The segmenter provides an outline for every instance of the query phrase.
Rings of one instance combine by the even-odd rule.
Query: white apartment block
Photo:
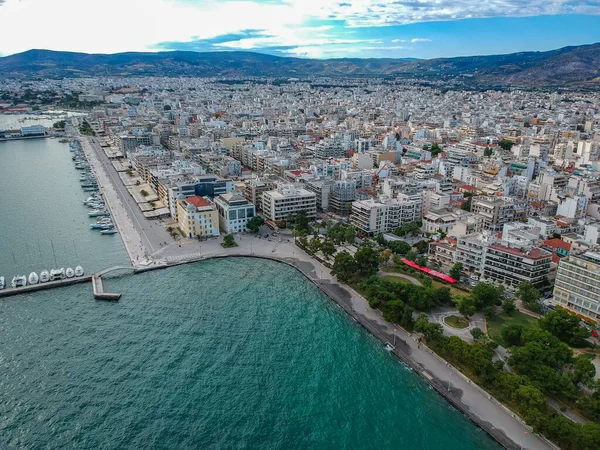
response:
[[[600,254],[593,252],[586,252],[577,256],[572,254],[567,258],[562,258],[559,264],[555,282],[554,293],[554,303],[577,313],[579,313],[596,321],[600,318]]]
[[[223,194],[215,198],[215,202],[219,215],[219,224],[222,231],[228,234],[245,231],[248,221],[256,215],[255,205],[246,200],[239,191],[233,193]]]
[[[366,233],[372,235],[392,231],[404,224],[420,220],[421,202],[418,200],[410,200],[400,195],[398,199],[364,200],[357,201],[352,203],[352,210],[350,218],[351,224]]]
[[[299,212],[303,212],[310,218],[316,217],[316,193],[304,189],[296,188],[292,185],[282,185],[279,189],[268,191],[262,193],[262,204],[264,216],[267,220],[278,221],[283,221],[289,216]]]

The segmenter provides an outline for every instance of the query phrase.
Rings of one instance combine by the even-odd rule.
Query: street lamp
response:
[[[394,328],[394,337],[393,344],[395,347],[396,343],[396,334],[398,330],[397,328]]]
[[[448,392],[450,392],[450,381],[453,374],[454,373],[450,372],[450,377],[448,381]]]

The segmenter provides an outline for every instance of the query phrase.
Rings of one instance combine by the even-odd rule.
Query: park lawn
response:
[[[431,279],[432,283],[432,287],[437,288],[449,288],[453,296],[463,296],[468,295],[468,292],[463,291],[453,286]],[[402,283],[411,283],[410,281],[400,277],[391,276],[385,275],[381,275],[380,278],[384,280],[393,282]],[[387,270],[384,272],[393,273],[401,273],[408,276],[412,277],[422,282],[423,278],[418,275],[404,273],[404,272]]]
[[[503,328],[512,325],[520,325],[526,328],[534,327],[537,326],[538,319],[518,311],[516,311],[509,315],[502,313],[487,320],[487,331],[490,338],[506,348],[506,343],[503,341],[501,333]]]
[[[444,318],[444,322],[448,325],[454,328],[463,329],[468,327],[469,323],[464,317],[462,317],[451,315],[453,316],[448,316]]]

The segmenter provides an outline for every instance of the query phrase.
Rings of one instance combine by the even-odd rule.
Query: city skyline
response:
[[[91,53],[116,53],[128,51],[166,51],[171,50],[216,51],[244,50],[283,56],[315,58],[359,57],[394,58],[428,58],[508,53],[523,51],[543,51],[573,45],[591,44],[600,41],[600,31],[595,26],[600,10],[599,2],[496,0],[484,3],[437,1],[410,1],[378,2],[374,0],[346,1],[253,0],[239,1],[153,0],[105,1],[100,4],[70,0],[0,0],[0,17],[4,18],[0,33],[0,57],[36,48]],[[90,32],[90,21],[93,16],[93,24],[99,24],[97,32]],[[553,30],[551,37],[547,30]]]

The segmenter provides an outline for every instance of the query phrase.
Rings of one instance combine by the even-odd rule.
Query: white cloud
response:
[[[415,43],[430,42],[433,40],[426,38],[414,38],[410,40],[412,41],[410,42]]]
[[[400,43],[407,42],[406,40],[402,39],[392,39],[391,42],[394,43]]]

